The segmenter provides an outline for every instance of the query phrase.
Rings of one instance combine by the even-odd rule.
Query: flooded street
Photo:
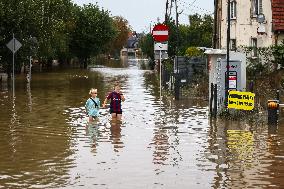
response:
[[[114,68],[104,67],[85,70],[74,69],[47,73],[33,74],[31,86],[27,86],[23,76],[18,76],[16,80],[16,93],[14,101],[10,89],[6,86],[1,86],[0,95],[0,188],[108,188],[112,189],[157,188],[192,188],[202,189],[213,188],[284,188],[284,122],[280,123],[278,128],[270,128],[266,125],[248,125],[242,122],[211,120],[208,116],[208,101],[199,98],[185,99],[176,101],[165,94],[161,104],[159,98],[159,87],[155,73],[148,70],[140,70],[136,65],[120,68]],[[101,115],[98,122],[93,124],[88,124],[84,106],[86,101],[89,97],[88,92],[91,87],[98,88],[98,96],[102,103],[107,93],[111,91],[115,81],[120,81],[126,101],[122,103],[123,115],[122,124],[113,124],[107,109],[101,109]]]

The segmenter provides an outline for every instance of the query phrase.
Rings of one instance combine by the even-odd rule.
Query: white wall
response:
[[[265,15],[266,21],[264,25],[265,27],[266,34],[262,35],[257,33],[257,29],[260,25],[255,18],[251,18],[252,0],[236,0],[237,4],[237,15],[236,20],[231,20],[231,39],[236,39],[236,43],[237,47],[242,46],[251,46],[251,38],[257,38],[258,47],[266,47],[274,44],[274,37],[272,31],[272,17],[271,0],[263,0],[263,14]],[[226,48],[227,44],[227,0],[222,0],[222,6],[221,35],[221,48]]]

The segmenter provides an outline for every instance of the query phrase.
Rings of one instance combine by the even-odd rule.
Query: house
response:
[[[137,53],[140,52],[141,52],[141,50],[138,46],[139,40],[141,36],[141,34],[137,34],[134,30],[134,32],[130,32],[128,36],[128,38],[126,46],[122,48],[120,54],[121,58],[125,57],[132,58],[137,58]]]
[[[219,0],[214,0],[215,4],[215,15],[216,19],[214,23],[214,48],[227,48],[227,5],[228,1],[230,1],[231,9],[230,7],[231,29],[230,49],[235,50],[239,47],[243,46],[248,47],[268,47],[272,45],[276,45],[281,43],[284,38],[284,0]]]

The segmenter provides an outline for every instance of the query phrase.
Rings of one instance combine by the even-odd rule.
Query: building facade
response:
[[[284,0],[230,0],[230,5],[231,31],[230,33],[231,37],[230,42],[230,49],[235,50],[242,46],[249,47],[266,47],[277,44],[281,43],[284,38]],[[216,19],[214,24],[215,32],[214,40],[215,48],[227,48],[227,20],[228,16],[227,12],[228,8],[228,0],[215,0],[215,15]]]

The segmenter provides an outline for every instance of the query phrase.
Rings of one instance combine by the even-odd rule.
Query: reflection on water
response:
[[[92,150],[92,152],[96,153],[96,148],[98,144],[97,140],[99,136],[97,135],[99,134],[98,129],[98,125],[94,124],[86,124],[86,134],[89,138]]]
[[[16,95],[13,99],[9,87],[1,86],[0,97],[0,174],[0,188],[122,188],[126,189],[141,188],[283,188],[284,167],[283,163],[284,155],[283,148],[284,125],[282,121],[279,126],[255,125],[239,122],[209,119],[207,101],[198,98],[186,99],[175,101],[164,93],[161,106],[159,99],[159,89],[155,74],[151,71],[139,70],[135,64],[128,67],[115,65],[114,68],[100,67],[89,70],[66,70],[50,73],[34,74],[30,85],[26,83],[24,77],[18,76],[16,80]],[[103,100],[117,80],[121,83],[123,92],[126,97],[126,101],[122,103],[123,113],[122,122],[117,122],[111,119],[108,109],[101,109],[100,119],[88,124],[84,106],[86,101],[89,97],[88,92],[90,88],[94,87],[98,88],[98,97]]]

